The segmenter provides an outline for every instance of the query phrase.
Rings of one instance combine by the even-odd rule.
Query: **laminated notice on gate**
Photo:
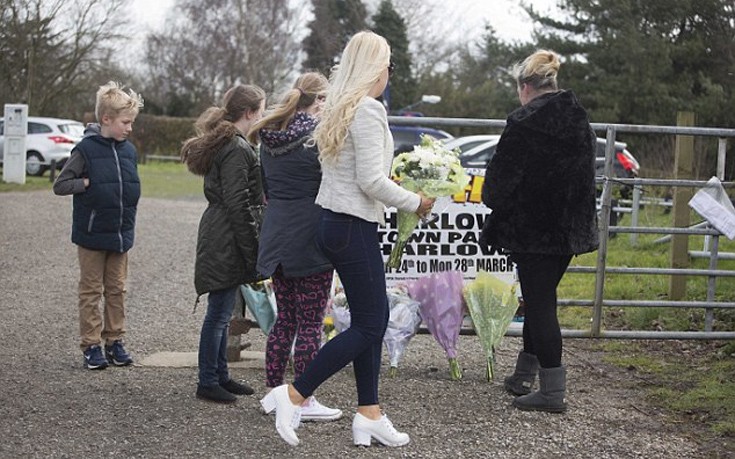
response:
[[[735,208],[720,181],[717,177],[713,176],[702,189],[697,192],[689,202],[689,205],[702,216],[715,228],[731,240],[735,239]]]

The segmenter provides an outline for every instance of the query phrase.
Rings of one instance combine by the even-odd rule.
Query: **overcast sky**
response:
[[[446,5],[447,10],[453,13],[461,19],[465,36],[481,35],[483,23],[489,22],[496,30],[500,38],[506,41],[527,41],[530,37],[532,26],[530,19],[518,4],[518,0],[446,0],[441,4]],[[139,24],[149,28],[156,29],[162,25],[167,11],[174,4],[174,0],[133,0],[133,17]],[[556,0],[525,0],[541,12],[556,11]]]

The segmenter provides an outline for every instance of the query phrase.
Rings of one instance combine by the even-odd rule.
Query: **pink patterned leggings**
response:
[[[304,277],[286,278],[279,267],[272,277],[278,312],[276,321],[269,334],[266,346],[266,387],[274,388],[282,384],[292,347],[294,351],[293,365],[295,378],[299,377],[311,360],[315,357],[321,346],[321,338],[324,314],[329,297],[333,274],[332,270]]]

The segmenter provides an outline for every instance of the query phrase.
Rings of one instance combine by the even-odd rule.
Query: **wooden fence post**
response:
[[[677,135],[675,149],[675,164],[674,171],[675,179],[688,180],[693,179],[694,147],[694,136]],[[690,210],[688,204],[694,193],[690,187],[674,187],[673,194],[673,207],[672,211],[673,221],[673,227],[684,228],[690,226]],[[671,251],[671,262],[670,267],[675,269],[688,268],[689,264],[688,246],[689,234],[673,234],[672,238]],[[687,275],[672,275],[670,279],[669,300],[682,300],[686,294]],[[677,126],[695,126],[695,115],[691,112],[677,112]]]

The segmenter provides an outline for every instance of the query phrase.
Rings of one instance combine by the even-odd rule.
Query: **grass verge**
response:
[[[735,358],[735,343],[710,341],[644,341],[634,342],[607,341],[599,343],[599,349],[604,352],[603,361],[636,373],[636,385],[646,393],[647,399],[652,405],[665,410],[675,417],[676,423],[684,427],[706,451],[735,450]]]
[[[184,165],[177,161],[150,161],[145,164],[139,164],[138,169],[141,182],[143,197],[152,198],[179,199],[203,199],[203,179],[189,172]],[[44,176],[39,177],[27,176],[25,184],[7,183],[0,181],[0,192],[51,190],[53,185],[47,172]]]

